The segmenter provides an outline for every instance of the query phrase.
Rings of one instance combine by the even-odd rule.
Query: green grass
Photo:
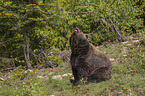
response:
[[[145,94],[145,56],[144,58],[145,51],[144,47],[143,47],[137,43],[135,43],[129,42],[125,44],[119,43],[121,44],[107,44],[106,47],[98,47],[98,49],[105,53],[109,58],[111,58],[113,70],[112,68],[112,77],[110,80],[98,83],[90,83],[86,85],[82,84],[83,83],[80,84],[76,87],[72,87],[71,83],[68,80],[74,76],[68,76],[62,77],[62,80],[58,80],[52,79],[52,76],[57,75],[62,75],[66,73],[71,73],[71,69],[69,64],[65,65],[61,64],[61,68],[48,69],[50,68],[44,69],[39,70],[37,69],[32,71],[34,72],[29,72],[26,77],[22,80],[19,79],[23,76],[24,76],[25,72],[20,68],[18,68],[11,72],[6,72],[0,73],[0,77],[4,79],[0,81],[0,96],[47,96],[51,95],[58,96],[90,96],[115,96],[120,95],[120,96],[124,95],[133,96],[144,96]],[[38,76],[44,76],[44,78],[38,78]],[[53,71],[53,74],[48,74]]]

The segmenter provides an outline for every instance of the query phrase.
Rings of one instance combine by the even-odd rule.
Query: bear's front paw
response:
[[[84,84],[88,84],[88,77],[84,77],[84,82],[83,80]]]

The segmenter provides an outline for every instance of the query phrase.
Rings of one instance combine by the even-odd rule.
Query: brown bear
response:
[[[70,82],[74,85],[72,86],[77,86],[83,77],[84,83],[94,82],[98,82],[107,80],[111,78],[111,74],[112,66],[110,61],[103,53],[98,50],[87,40],[88,36],[89,35],[85,35],[81,30],[80,32],[79,28],[76,28],[72,34],[71,35],[70,40],[71,52],[71,56],[70,60],[73,74],[74,78],[74,80],[71,79]]]

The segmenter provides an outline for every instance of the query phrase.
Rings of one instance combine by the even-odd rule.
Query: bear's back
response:
[[[91,46],[89,51],[90,51],[88,54],[88,55],[85,61],[90,65],[92,65],[92,67],[98,68],[103,66],[110,67],[111,67],[111,63],[110,60],[105,56],[107,55],[105,55],[100,51],[97,49],[90,43],[90,47]]]

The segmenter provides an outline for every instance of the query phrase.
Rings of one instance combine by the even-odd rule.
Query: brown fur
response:
[[[87,39],[86,35],[77,28],[76,29],[71,35],[70,40],[71,51],[72,51],[70,60],[71,62],[72,70],[75,80],[71,80],[71,81],[75,87],[76,86],[78,85],[81,78],[84,78],[85,82],[98,82],[107,80],[111,77],[111,73],[112,67],[110,60],[101,52],[94,47]]]

